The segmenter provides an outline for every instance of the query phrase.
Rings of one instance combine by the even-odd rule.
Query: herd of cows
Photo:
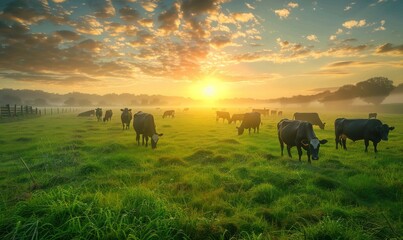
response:
[[[300,162],[303,148],[307,152],[308,162],[319,159],[319,150],[321,144],[325,144],[329,141],[323,139],[319,141],[313,129],[313,125],[317,125],[321,129],[325,129],[325,123],[321,121],[318,113],[303,113],[295,112],[292,120],[287,119],[283,119],[278,122],[277,127],[278,139],[280,144],[281,154],[283,157],[284,145],[286,145],[289,157],[292,157],[290,150],[294,145],[297,149]],[[339,144],[347,151],[346,138],[350,139],[354,141],[360,140],[364,140],[365,148],[365,152],[368,152],[369,141],[373,141],[374,152],[377,153],[377,144],[382,140],[387,141],[389,132],[395,128],[382,123],[380,120],[376,119],[377,113],[370,113],[368,119],[354,119],[338,118],[334,121],[336,149],[338,149]],[[136,133],[136,141],[140,146],[140,136],[142,136],[142,145],[148,146],[148,140],[151,139],[151,148],[156,148],[159,138],[164,134],[156,132],[156,127],[153,115],[140,111],[132,115],[131,109],[125,108],[121,110],[121,120],[123,130],[130,129],[130,123],[133,118],[133,127]],[[237,127],[238,135],[242,135],[247,128],[250,134],[252,129],[259,134],[259,128],[262,123],[261,116],[270,116],[268,115],[282,116],[282,111],[270,111],[267,109],[253,109],[252,112],[241,114],[233,114],[231,117],[229,112],[221,111],[216,111],[216,122],[220,119],[227,120],[229,124],[239,121],[242,123]],[[96,109],[81,113],[77,116],[96,116],[98,121],[101,121],[103,114],[101,107]],[[170,117],[175,118],[175,110],[168,110],[163,113],[162,118]],[[112,116],[112,110],[106,110],[103,121],[110,121]]]

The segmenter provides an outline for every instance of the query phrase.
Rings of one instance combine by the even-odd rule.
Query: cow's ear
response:
[[[163,136],[163,133],[159,133],[161,134],[158,134],[158,136]]]
[[[321,140],[320,139],[320,144],[326,144],[328,141],[325,139]]]
[[[301,139],[301,144],[306,147],[309,145],[309,141],[307,139],[303,139],[302,141]]]
[[[389,127],[390,132],[391,131],[395,129],[395,127]]]
[[[326,122],[324,122],[323,125],[326,125]]]

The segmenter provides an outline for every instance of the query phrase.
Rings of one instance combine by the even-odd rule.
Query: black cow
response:
[[[252,112],[257,112],[261,114],[261,115],[265,117],[269,115],[270,115],[270,110],[265,108],[263,109],[252,109]]]
[[[107,121],[111,121],[111,118],[113,114],[112,110],[106,110],[105,115],[103,119],[103,122]]]
[[[368,118],[371,119],[372,118],[376,119],[377,117],[377,113],[369,113],[369,114]]]
[[[316,136],[313,130],[312,124],[306,121],[292,120],[282,119],[277,125],[278,133],[278,137],[281,149],[281,156],[283,156],[284,144],[288,145],[287,146],[287,150],[289,157],[292,157],[290,151],[291,147],[296,146],[298,151],[299,161],[301,161],[302,152],[302,148],[306,150],[308,158],[308,162],[311,163],[311,154],[313,160],[319,160],[319,153],[320,145],[327,143],[327,140],[319,140]]]
[[[121,115],[121,119],[123,130],[131,128],[130,127],[130,123],[132,119],[132,116],[131,109],[125,108],[120,110],[122,111]]]
[[[234,122],[236,123],[238,121],[242,122],[244,118],[244,115],[246,114],[233,114],[229,122],[230,123]]]
[[[295,113],[294,114],[294,120],[298,120],[310,122],[312,125],[316,125],[320,127],[320,129],[324,129],[326,123],[323,123],[320,119],[318,113],[301,113],[297,112]]]
[[[96,108],[95,111],[97,119],[97,121],[101,121],[103,113],[102,112],[102,108]]]
[[[242,135],[244,131],[244,129],[249,129],[249,135],[252,127],[254,130],[255,133],[257,128],[257,133],[259,133],[259,127],[261,123],[261,114],[257,112],[252,112],[250,113],[245,113],[244,116],[243,120],[240,126],[236,128],[238,129],[238,135]]]
[[[87,117],[94,116],[95,114],[95,110],[91,110],[83,112],[82,112],[78,114],[78,117]]]
[[[164,135],[163,134],[159,134],[156,132],[156,128],[153,115],[148,113],[145,113],[140,111],[135,114],[134,115],[133,123],[133,127],[136,132],[136,140],[139,146],[140,144],[140,135],[142,135],[142,145],[144,145],[144,139],[145,141],[145,145],[147,148],[148,144],[148,139],[150,136],[151,140],[151,145],[152,149],[155,149],[157,145],[160,136]]]
[[[230,114],[229,112],[221,111],[216,111],[216,121],[217,121],[221,118],[223,119],[223,123],[225,119],[230,123]]]
[[[172,118],[176,117],[174,116],[175,114],[175,110],[168,110],[164,112],[162,118],[164,118],[170,116]]]
[[[374,151],[375,153],[378,152],[377,148],[377,144],[382,140],[387,141],[389,132],[394,129],[394,127],[390,127],[386,124],[382,124],[381,120],[375,119],[351,119],[339,118],[335,120],[335,133],[336,149],[338,149],[338,143],[346,150],[346,137],[354,141],[360,140],[364,140],[365,146],[365,152],[369,151],[368,150],[369,141],[373,141]]]

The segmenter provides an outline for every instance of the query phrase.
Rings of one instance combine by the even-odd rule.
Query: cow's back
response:
[[[252,128],[257,127],[260,125],[261,121],[261,114],[257,112],[253,112],[251,113],[245,113],[241,126],[241,127],[246,128]]]
[[[278,135],[281,140],[288,145],[293,146],[295,146],[295,140],[297,137],[298,131],[301,121],[290,120],[286,120],[286,119],[280,121],[277,126],[278,128]]]
[[[343,119],[341,122],[341,126],[338,126],[338,131],[340,128],[342,129],[341,133],[346,136],[350,139],[354,141],[363,139],[368,133],[371,129],[376,127],[378,125],[382,125],[379,120],[375,119]]]
[[[136,133],[143,134],[154,134],[155,132],[155,124],[153,115],[152,115],[148,113],[140,112],[136,112],[138,113],[134,114],[133,121],[133,126],[136,132]]]

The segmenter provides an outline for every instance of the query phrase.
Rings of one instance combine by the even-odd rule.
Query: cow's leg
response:
[[[346,150],[347,150],[346,143],[346,138],[342,138],[341,141],[343,145],[343,149]]]
[[[311,165],[311,155],[309,150],[307,150],[308,161]]]
[[[337,133],[335,137],[336,149],[338,149],[338,147],[340,140],[340,138]]]
[[[291,159],[292,158],[291,151],[290,152],[291,146],[287,145],[287,149],[288,155]]]
[[[364,139],[365,147],[365,152],[368,152],[369,140],[370,139]]]
[[[139,146],[140,144],[140,134],[136,133],[136,140],[138,144]]]
[[[283,156],[284,145],[283,141],[279,138],[279,140],[281,151],[281,156]]]
[[[298,153],[299,159],[299,161],[301,161],[302,151],[301,146],[297,146]]]
[[[378,152],[377,148],[377,144],[378,143],[374,142],[373,141],[374,151],[376,154]]]
[[[147,148],[148,144],[148,136],[145,137],[146,143],[145,145]]]

